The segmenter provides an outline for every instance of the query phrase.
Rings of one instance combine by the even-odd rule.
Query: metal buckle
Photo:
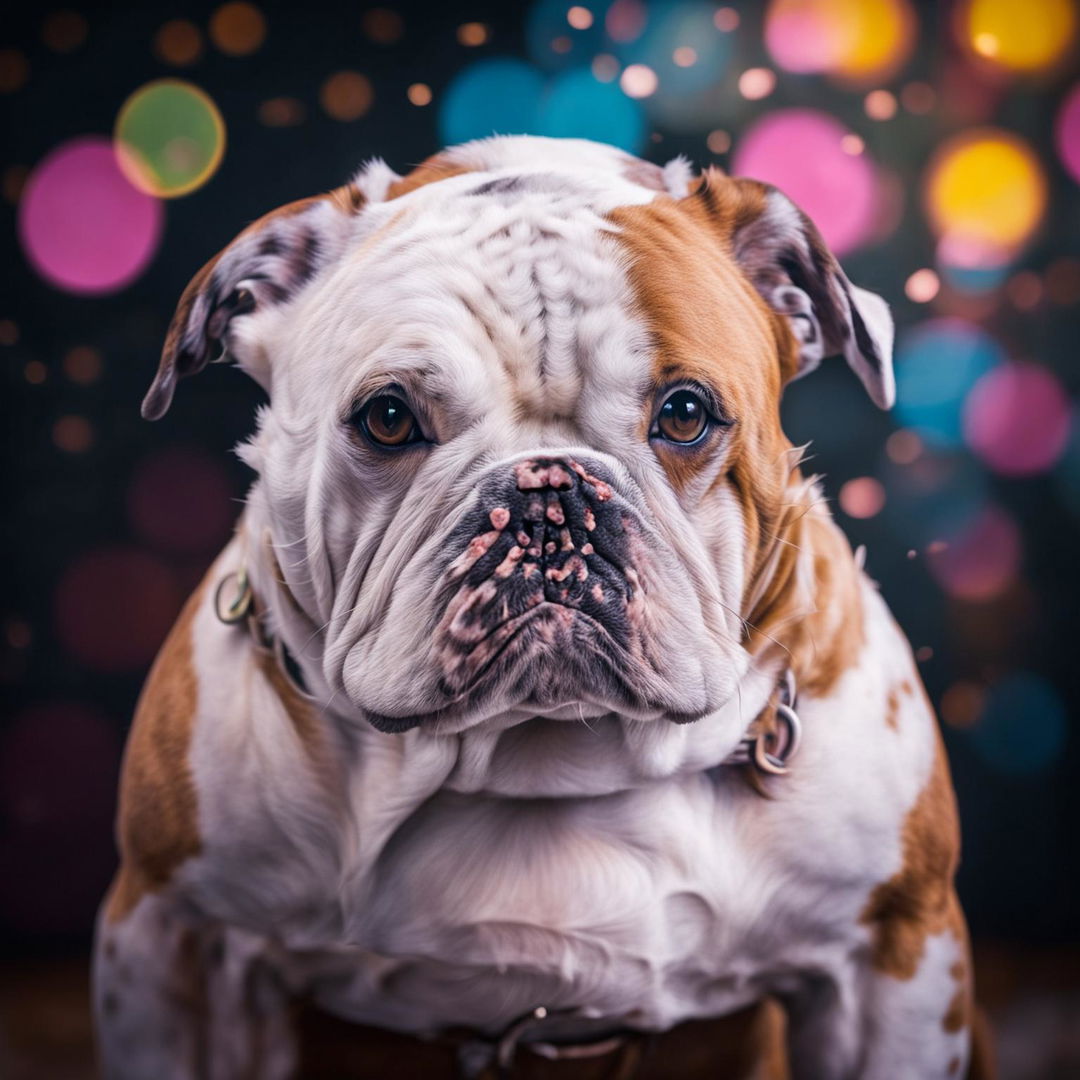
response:
[[[215,612],[220,621],[229,625],[237,624],[246,618],[252,610],[253,598],[253,591],[245,566],[240,569],[229,573],[220,581],[216,589],[214,602]],[[232,579],[236,579],[236,595],[224,610],[222,605],[225,586]]]

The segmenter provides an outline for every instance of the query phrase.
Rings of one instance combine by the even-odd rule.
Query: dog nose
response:
[[[609,500],[613,493],[610,485],[574,459],[538,457],[524,460],[515,464],[513,470],[517,490],[524,493],[538,491],[572,491],[578,484],[591,488],[591,494],[601,503]]]
[[[564,463],[556,459],[536,458],[517,463],[514,467],[514,473],[517,489],[522,492],[550,489],[558,491],[568,491],[574,486],[575,476]]]

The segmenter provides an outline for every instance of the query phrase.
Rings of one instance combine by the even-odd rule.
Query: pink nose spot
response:
[[[490,512],[489,517],[491,523],[494,528],[501,530],[505,528],[509,522],[510,518],[510,514],[508,509],[503,507],[496,507]]]
[[[524,491],[551,488],[557,490],[569,490],[573,485],[573,478],[567,469],[556,463],[544,463],[532,460],[519,463],[514,467],[518,490]]]

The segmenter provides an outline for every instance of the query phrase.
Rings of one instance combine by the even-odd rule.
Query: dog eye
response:
[[[384,394],[372,398],[360,408],[354,419],[372,442],[385,447],[397,447],[418,441],[423,438],[413,413],[401,398],[390,394]]]
[[[709,414],[704,403],[698,395],[691,390],[681,389],[671,394],[662,405],[657,421],[657,434],[669,442],[680,444],[692,444],[702,437],[708,426]]]

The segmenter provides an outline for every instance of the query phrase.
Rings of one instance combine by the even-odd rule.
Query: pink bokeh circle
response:
[[[121,172],[112,143],[105,137],[87,136],[70,140],[55,149],[33,169],[19,202],[18,233],[24,253],[36,272],[52,285],[76,294],[102,296],[127,286],[143,272],[158,248],[163,226],[163,210],[160,201],[136,189]]]
[[[927,564],[933,576],[947,593],[960,599],[984,601],[1001,594],[1016,578],[1019,571],[1022,547],[1019,529],[1011,517],[998,507],[988,504],[946,540],[931,545],[927,558]]]
[[[66,649],[88,668],[105,672],[123,672],[148,666],[163,641],[180,608],[183,595],[172,571],[166,563],[137,548],[117,546],[92,550],[79,556],[60,577],[55,594],[56,634]]]
[[[1074,180],[1080,183],[1080,84],[1076,84],[1066,96],[1056,118],[1054,133],[1056,148],[1064,166]]]
[[[176,554],[200,554],[216,550],[228,537],[238,510],[229,476],[223,466],[210,453],[194,448],[172,447],[152,456],[139,464],[129,489],[127,502],[130,519],[138,535],[155,549]]]
[[[765,181],[778,187],[812,219],[835,254],[848,253],[866,242],[873,234],[877,205],[877,180],[874,167],[864,153],[854,154],[845,151],[842,140],[852,132],[832,117],[811,109],[793,108],[770,113],[753,125],[742,137],[734,157],[733,174]]]
[[[994,470],[1004,475],[1023,476],[1040,473],[1052,467],[1064,452],[1069,437],[1070,415],[1068,398],[1059,380],[1048,369],[1029,363],[1010,363],[999,366],[979,379],[971,389],[964,407],[963,426],[965,440],[975,453]]]

